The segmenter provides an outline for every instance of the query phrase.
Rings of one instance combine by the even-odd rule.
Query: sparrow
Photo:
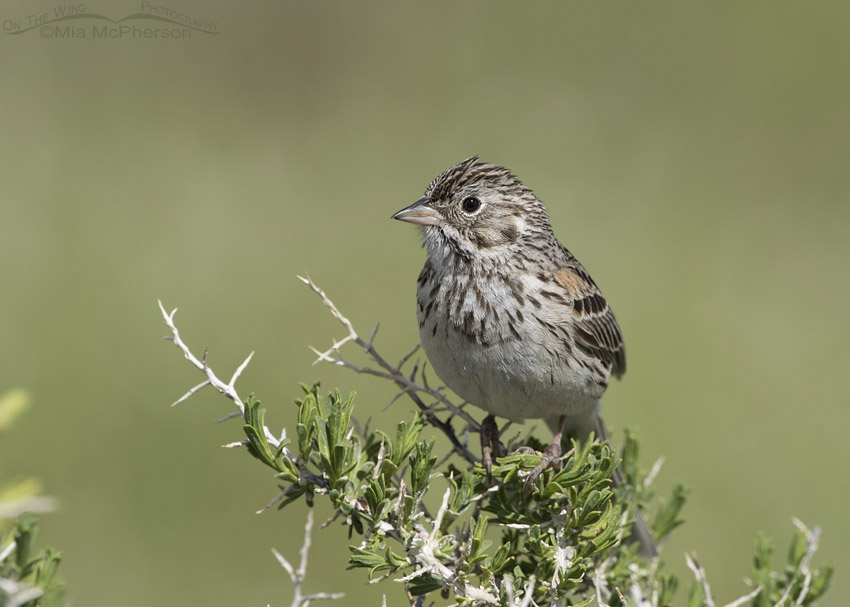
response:
[[[554,433],[553,442],[545,450],[540,465],[531,473],[534,479],[544,468],[560,464],[562,435],[566,434],[584,442],[593,433],[599,441],[609,438],[600,414],[602,397],[612,377],[620,379],[626,370],[626,353],[621,329],[611,307],[586,269],[554,235],[545,206],[516,176],[502,166],[484,163],[475,155],[447,169],[430,183],[423,196],[391,217],[420,226],[427,259],[417,281],[417,314],[422,347],[438,377],[461,398],[489,413],[482,424],[482,459],[489,472],[493,455],[500,453],[495,416],[518,422],[531,418],[544,420]],[[637,511],[637,534],[645,553],[657,553],[651,534]],[[626,485],[620,469],[614,482]]]

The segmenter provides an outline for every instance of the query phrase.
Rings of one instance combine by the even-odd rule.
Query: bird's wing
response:
[[[570,265],[554,273],[555,281],[566,290],[567,295],[572,301],[573,326],[575,335],[576,345],[584,351],[611,366],[611,373],[618,378],[625,373],[626,363],[624,342],[620,328],[611,308],[588,273],[576,260]]]

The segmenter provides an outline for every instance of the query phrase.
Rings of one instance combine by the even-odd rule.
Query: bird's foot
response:
[[[504,450],[499,441],[499,433],[496,421],[494,415],[489,415],[481,422],[480,432],[482,455],[482,464],[487,473],[488,481],[492,479],[492,465],[493,457],[499,457],[504,455]]]
[[[561,470],[562,464],[561,460],[562,450],[560,443],[560,437],[558,437],[559,440],[550,444],[544,449],[541,460],[535,468],[530,471],[525,481],[525,486],[528,487],[536,482],[541,473],[547,469]]]
[[[558,423],[558,426],[552,441],[544,450],[541,460],[535,468],[531,470],[525,481],[525,486],[528,487],[536,482],[541,473],[545,470],[551,468],[558,470],[562,467],[561,457],[562,453],[561,443],[565,418],[561,416]]]

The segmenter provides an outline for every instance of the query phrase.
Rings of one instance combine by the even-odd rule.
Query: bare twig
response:
[[[177,405],[186,400],[195,393],[204,387],[211,384],[208,379],[195,386],[188,391],[176,401],[170,405],[173,407]]]
[[[236,391],[235,384],[241,374],[252,359],[254,352],[250,353],[234,372],[229,382],[226,383],[218,377],[207,363],[207,348],[200,360],[196,357],[182,339],[174,321],[177,308],[168,313],[159,299],[158,304],[165,322],[171,332],[166,338],[174,343],[183,353],[185,358],[206,376],[206,380],[192,388],[171,405],[176,405],[184,401],[208,385],[212,385],[218,392],[224,395],[234,403],[238,409],[238,413],[234,412],[217,421],[221,422],[236,417],[244,416],[245,410],[244,402]],[[277,448],[285,438],[285,432],[279,437],[274,436],[267,426],[263,426],[264,433],[269,443]],[[239,446],[247,443],[232,443],[226,446]],[[287,456],[292,455],[286,449]]]
[[[665,461],[663,457],[659,457],[654,463],[646,477],[643,482],[643,488],[649,488],[655,480],[663,465]]]
[[[693,556],[686,554],[685,557],[687,566],[691,569],[703,590],[704,596],[704,603],[705,607],[715,607],[708,582],[704,570],[698,562],[695,553]]]
[[[232,412],[215,421],[216,424],[222,423],[227,421],[236,417],[241,417],[242,415],[238,412]]]
[[[740,607],[750,601],[754,598],[762,591],[763,587],[760,585],[753,590],[749,593],[738,598],[726,604],[724,607]]]
[[[256,514],[260,514],[266,511],[286,496],[292,486],[291,485],[282,490],[268,503],[260,509],[256,511]]]
[[[174,317],[178,308],[174,308],[171,312],[167,312],[162,302],[158,299],[158,304],[166,324],[170,330],[172,335],[166,338],[173,342],[183,353],[185,358],[206,375],[207,379],[190,390],[173,404],[178,404],[204,387],[210,385],[233,401],[241,413],[244,413],[244,404],[235,389],[235,383],[239,376],[253,356],[253,351],[238,368],[234,373],[229,383],[221,381],[206,363],[206,349],[201,361],[194,355],[183,341],[174,322]]]
[[[293,599],[290,607],[307,607],[313,600],[328,599],[339,599],[344,597],[344,593],[317,593],[306,595],[302,594],[302,586],[305,578],[308,559],[308,554],[311,543],[311,532],[314,518],[312,509],[310,510],[307,517],[304,540],[300,553],[300,561],[297,570],[292,566],[287,559],[280,554],[277,550],[272,549],[273,554],[284,569],[285,569],[293,583]]]
[[[530,576],[528,581],[525,586],[523,592],[522,600],[517,602],[513,592],[513,578],[509,574],[504,575],[505,582],[504,587],[506,603],[507,607],[527,607],[532,604],[533,596],[533,590],[535,585],[536,579],[534,575]]]
[[[0,564],[16,549],[17,545],[16,541],[12,541],[0,554]]]

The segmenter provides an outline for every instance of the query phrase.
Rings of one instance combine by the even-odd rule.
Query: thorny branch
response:
[[[234,372],[229,382],[226,383],[217,377],[213,371],[207,364],[207,350],[200,361],[191,351],[188,346],[184,343],[174,322],[174,318],[177,308],[168,313],[162,302],[158,300],[159,307],[165,322],[172,334],[164,338],[172,342],[183,352],[184,357],[188,360],[206,376],[206,380],[193,387],[171,405],[174,406],[186,400],[207,385],[211,385],[220,393],[224,395],[233,402],[239,411],[239,415],[244,415],[245,407],[244,402],[236,391],[235,383],[254,355],[253,350]],[[273,435],[266,425],[262,427],[269,443],[277,448],[285,438],[285,431],[279,438]],[[246,444],[245,440],[237,444]],[[230,415],[222,419],[230,419]]]
[[[702,587],[704,598],[704,603],[705,607],[715,607],[708,582],[704,570],[697,560],[695,555],[693,556],[685,554],[685,557],[687,566],[693,573],[695,577]]]
[[[305,527],[305,532],[304,541],[300,553],[300,562],[297,570],[292,566],[287,559],[280,554],[276,549],[272,549],[273,554],[281,565],[288,573],[293,583],[293,599],[290,607],[307,607],[313,600],[328,599],[339,599],[344,597],[344,593],[317,593],[306,595],[302,594],[302,586],[305,578],[308,558],[308,554],[311,543],[311,534],[314,518],[313,510],[309,510]]]
[[[706,607],[714,607],[715,604],[710,590],[705,571],[699,563],[695,555],[691,556],[686,554],[685,557],[687,566],[693,573],[697,581],[700,585],[703,591],[703,605]],[[750,592],[724,605],[724,607],[740,607],[755,598],[764,589],[760,584]],[[782,601],[776,605],[781,605]]]
[[[169,314],[162,303],[159,299],[158,304],[165,322],[173,335],[164,338],[171,341],[183,352],[185,358],[206,375],[207,379],[189,390],[171,405],[174,406],[184,401],[207,385],[212,385],[221,393],[228,397],[239,409],[240,413],[244,413],[244,405],[235,388],[235,383],[241,373],[250,361],[254,354],[253,350],[237,369],[230,382],[226,383],[218,378],[206,362],[207,350],[200,360],[194,355],[183,341],[173,319],[178,309],[174,308]]]
[[[221,422],[236,417],[245,417],[245,403],[236,391],[235,384],[239,377],[253,357],[254,351],[237,367],[228,383],[224,382],[216,376],[212,369],[207,363],[207,350],[200,360],[191,351],[182,339],[174,322],[174,318],[177,308],[168,313],[162,302],[158,300],[159,307],[165,322],[172,334],[164,338],[171,341],[183,352],[184,356],[188,360],[206,376],[206,380],[192,388],[180,398],[171,405],[173,406],[186,400],[207,385],[211,385],[219,392],[231,400],[238,407],[238,412],[232,413],[217,421]],[[323,490],[327,488],[327,480],[313,474],[299,461],[299,470],[303,481],[308,482]],[[270,445],[277,449],[286,441],[286,428],[282,429],[280,436],[275,436],[265,424],[262,428],[266,439]],[[291,487],[288,487],[282,491],[268,504],[257,512],[263,512],[286,496]],[[247,438],[239,441],[223,445],[228,448],[239,447],[245,447],[248,443]],[[299,460],[285,445],[281,450],[284,456],[294,461]]]

